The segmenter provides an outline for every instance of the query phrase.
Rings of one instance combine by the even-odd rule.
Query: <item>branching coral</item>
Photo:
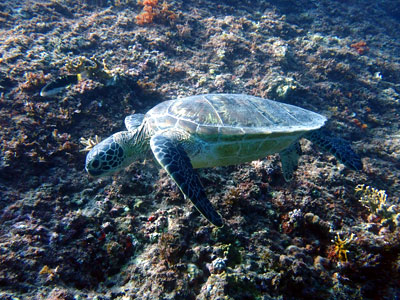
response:
[[[90,151],[93,147],[99,143],[100,141],[99,137],[96,135],[94,139],[90,138],[87,139],[83,137],[80,138],[80,143],[86,147],[83,149],[79,151],[81,152],[86,152]]]
[[[362,184],[360,184],[355,187],[355,192],[360,194],[361,197],[360,197],[359,201],[373,213],[377,213],[380,207],[384,206],[386,204],[387,198],[386,192],[383,190],[379,190],[375,188]]]
[[[387,201],[387,196],[385,191],[374,188],[363,184],[360,184],[355,187],[355,192],[360,195],[359,201],[373,213],[381,218],[381,224],[385,226],[392,225],[394,221],[397,227],[399,222],[400,213],[398,213],[398,206],[394,205]]]
[[[338,232],[334,240],[331,241],[335,244],[334,245],[333,252],[329,255],[327,255],[331,257],[329,258],[335,257],[337,258],[339,262],[344,263],[344,262],[348,262],[347,254],[349,251],[348,249],[351,243],[354,239],[354,234],[352,233],[349,238],[341,239],[341,238]]]

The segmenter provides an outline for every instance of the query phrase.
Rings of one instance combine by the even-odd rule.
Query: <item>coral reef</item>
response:
[[[0,5],[0,283],[0,299],[100,299],[104,300],[149,299],[399,299],[400,233],[399,221],[400,175],[400,110],[399,5],[393,0],[355,2],[337,1],[190,0],[142,1],[69,0],[17,1],[4,0]],[[364,169],[357,173],[345,168],[332,156],[317,149],[308,141],[300,141],[303,154],[292,182],[284,182],[279,158],[274,155],[246,164],[198,171],[210,200],[224,218],[225,226],[220,229],[212,227],[182,196],[176,186],[154,161],[137,162],[112,177],[90,178],[84,171],[85,152],[100,140],[124,128],[124,117],[134,112],[143,113],[162,101],[195,94],[216,92],[249,94],[270,98],[316,111],[329,117],[327,129],[350,141],[363,158]],[[40,90],[45,84],[61,75],[87,72],[89,76],[54,97],[40,97]]]

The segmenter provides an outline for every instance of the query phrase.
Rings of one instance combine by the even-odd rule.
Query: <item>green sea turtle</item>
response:
[[[327,119],[319,114],[291,105],[242,94],[204,94],[160,103],[145,114],[135,114],[125,118],[126,131],[117,132],[92,148],[86,159],[86,170],[90,175],[99,176],[113,173],[139,159],[144,159],[150,149],[156,159],[176,183],[182,192],[211,223],[217,226],[222,226],[222,219],[208,200],[199,178],[193,168],[199,168],[230,165],[257,160],[275,152],[280,154],[284,179],[291,180],[293,171],[297,168],[298,159],[301,154],[299,139],[305,137],[335,155],[339,160],[349,167],[356,170],[362,169],[362,164],[359,157],[344,140],[327,135],[321,128]]]

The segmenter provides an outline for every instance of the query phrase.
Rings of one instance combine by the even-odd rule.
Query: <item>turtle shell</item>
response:
[[[253,96],[241,94],[205,94],[168,101],[162,102],[150,110],[146,115],[146,120],[151,128],[156,131],[163,130],[173,127],[182,129],[192,134],[207,135],[234,135],[284,133],[304,132],[317,129],[323,126],[326,121],[325,117],[321,115],[299,107]]]

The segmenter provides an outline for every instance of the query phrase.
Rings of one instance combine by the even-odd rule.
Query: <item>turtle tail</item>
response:
[[[346,140],[329,135],[326,130],[322,129],[317,130],[306,133],[305,137],[312,142],[316,144],[324,150],[329,152],[335,156],[339,161],[348,167],[354,170],[361,170],[363,167],[361,159],[353,150],[350,145]]]

